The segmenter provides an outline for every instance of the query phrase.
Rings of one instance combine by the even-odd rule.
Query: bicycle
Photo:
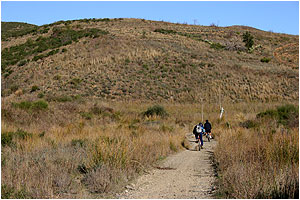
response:
[[[211,132],[210,131],[205,133],[206,135],[206,137],[207,139],[209,143],[212,138]]]
[[[201,141],[200,136],[199,134],[197,141],[198,144],[196,149],[199,151],[201,151],[202,147],[203,148],[201,144]]]
[[[201,149],[201,142],[200,138],[197,139],[198,143],[197,150],[200,151]]]
[[[209,143],[211,139],[211,137],[209,133],[206,133],[206,137],[208,140]]]

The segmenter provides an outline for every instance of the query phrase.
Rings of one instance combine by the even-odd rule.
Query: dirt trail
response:
[[[204,138],[204,148],[200,152],[194,150],[196,144],[194,142],[194,135],[187,135],[187,138],[190,142],[191,148],[169,157],[165,160],[156,168],[147,174],[140,177],[133,183],[127,186],[125,191],[121,194],[119,194],[117,198],[130,199],[142,199],[179,198],[181,199],[202,198],[206,199],[211,198],[215,188],[213,184],[215,180],[215,174],[211,159],[210,157],[213,155],[213,150],[216,144],[215,139],[208,143],[206,138]]]

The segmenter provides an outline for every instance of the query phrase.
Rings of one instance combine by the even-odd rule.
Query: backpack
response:
[[[200,125],[196,125],[193,130],[193,134],[195,135],[201,133],[202,131],[202,129]]]
[[[193,134],[195,135],[198,134],[197,131],[197,126],[199,125],[196,125],[193,130]]]

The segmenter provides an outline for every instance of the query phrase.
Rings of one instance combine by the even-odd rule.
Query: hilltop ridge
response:
[[[61,21],[41,26],[27,25],[23,28],[7,28],[10,22],[2,22],[2,92],[2,97],[15,97],[17,92],[23,98],[46,98],[84,96],[110,100],[175,101],[183,102],[200,100],[199,90],[205,101],[216,102],[220,94],[226,101],[266,101],[297,100],[299,95],[298,80],[299,45],[298,36],[268,32],[249,27],[241,26],[224,27],[192,25],[137,19],[89,19]],[[242,36],[247,30],[254,38],[254,47],[251,53],[246,49]]]

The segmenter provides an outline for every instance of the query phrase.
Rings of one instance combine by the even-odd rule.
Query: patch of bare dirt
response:
[[[209,142],[204,137],[204,148],[200,151],[195,150],[196,143],[195,142],[194,135],[190,134],[186,136],[190,145],[189,150],[185,150],[175,155],[173,155],[167,158],[151,171],[147,174],[141,176],[133,183],[127,186],[125,191],[121,194],[117,195],[117,198],[128,199],[160,199],[164,198],[181,199],[197,199],[202,198],[206,199],[213,198],[213,194],[215,189],[214,183],[216,178],[212,160],[213,153],[216,143],[215,139]]]

